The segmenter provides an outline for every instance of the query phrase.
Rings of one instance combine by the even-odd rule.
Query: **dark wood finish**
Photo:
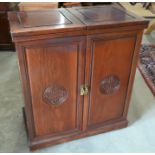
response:
[[[81,21],[86,25],[87,25],[87,29],[95,29],[106,28],[110,26],[112,28],[117,27],[118,29],[118,25],[120,27],[129,26],[133,26],[133,21],[135,26],[136,25],[143,24],[143,25],[147,24],[148,21],[144,20],[142,17],[136,16],[131,13],[119,8],[119,9],[115,6],[109,5],[111,6],[103,6],[87,7],[81,8],[83,7],[69,8],[68,7],[68,11],[69,11],[73,14]]]
[[[80,130],[81,123],[82,109],[81,110],[82,103],[80,103],[80,97],[77,91],[80,84],[84,82],[84,74],[84,66],[79,66],[80,63],[83,63],[84,58],[82,56],[83,49],[82,38],[70,38],[65,40],[63,39],[51,41],[49,47],[46,43],[40,47],[35,47],[38,45],[32,47],[26,48],[25,53],[30,83],[30,88],[32,99],[32,105],[36,136],[51,135],[56,133],[58,134],[64,132],[70,131],[71,132]],[[65,88],[69,96],[63,104],[59,105],[55,105],[47,104],[43,99],[43,94],[46,88],[55,84],[59,85]],[[59,95],[58,93],[54,95]]]
[[[114,33],[114,36],[107,37],[98,35],[96,36],[91,36],[88,41],[90,45],[90,50],[92,58],[91,57],[91,62],[90,75],[87,75],[92,78],[89,84],[91,87],[89,109],[88,123],[88,127],[100,126],[103,123],[107,121],[114,120],[123,116],[124,107],[126,94],[128,83],[131,67],[132,60],[135,44],[135,37],[134,35],[132,36],[128,34],[116,35]],[[120,88],[116,92],[109,94],[102,94],[100,91],[100,83],[108,76],[117,76],[119,81],[120,81]],[[115,50],[116,48],[117,46],[117,51]]]
[[[116,92],[118,89],[119,91],[120,85],[120,80],[118,76],[114,75],[109,75],[105,77],[104,78],[100,83],[99,86],[99,90],[101,94],[112,94]]]
[[[125,127],[127,126],[127,114],[132,88],[136,67],[142,34],[143,29],[147,26],[148,22],[143,19],[111,6],[101,7],[95,7],[78,8],[64,9],[60,9],[46,12],[19,12],[9,13],[9,17],[11,28],[12,37],[16,44],[16,48],[18,52],[19,63],[25,103],[26,120],[29,134],[30,148],[35,149],[87,136]],[[89,92],[87,96],[80,96],[80,91],[81,85],[88,86]],[[39,19],[40,16],[45,19]],[[48,16],[46,14],[56,16]]]
[[[7,11],[9,11],[10,10],[9,5],[9,3],[1,2],[0,5],[0,50],[8,50],[12,49],[10,50],[14,49],[13,43],[12,42],[10,33],[9,24],[7,13]]]
[[[9,9],[9,3],[7,2],[1,2],[0,5],[0,10],[3,11],[8,11]]]
[[[40,21],[35,20],[33,21],[32,17],[29,16],[29,14],[33,14],[33,18],[37,19],[40,18],[38,15],[42,14],[42,16],[43,16],[44,12],[45,11],[37,11],[25,12],[25,17],[21,17],[23,12],[10,12],[9,15],[9,19],[12,24],[11,23],[11,28],[12,36],[14,41],[21,41],[21,40],[24,36],[24,42],[25,40],[25,39],[32,40],[33,35],[35,37],[44,36],[45,34],[48,35],[52,34],[52,35],[56,34],[57,35],[67,32],[66,36],[70,31],[72,35],[73,34],[79,32],[80,35],[84,30],[84,25],[77,19],[65,9],[61,8],[63,9],[53,9],[45,12],[46,15],[49,14],[53,16],[48,16],[41,17],[44,18],[43,21],[41,18],[42,23]],[[27,28],[23,26],[25,25],[29,24],[29,28],[28,26]],[[19,20],[22,18],[23,18],[23,20]],[[31,24],[33,25],[30,26],[30,23]],[[57,14],[57,16],[54,15]],[[44,22],[45,20],[46,24]],[[33,39],[36,40],[36,38]],[[53,18],[52,20],[50,19]]]
[[[39,12],[19,12],[18,14],[18,18],[20,22],[21,25],[25,28],[39,27],[46,26],[60,25],[65,24],[63,25],[70,24],[72,23],[66,18],[65,17],[62,13],[55,10],[52,11],[44,11],[44,13],[37,11]],[[48,18],[50,17],[56,17],[54,18]],[[40,18],[40,20],[37,19]]]

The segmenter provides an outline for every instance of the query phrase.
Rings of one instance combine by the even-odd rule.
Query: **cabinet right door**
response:
[[[114,34],[110,35],[96,35],[88,37],[87,57],[86,64],[86,80],[90,88],[90,93],[88,99],[87,123],[88,129],[99,127],[102,125],[114,122],[123,117],[124,107],[125,109],[125,103],[127,92],[130,74],[132,62],[134,54],[136,38],[135,34]]]

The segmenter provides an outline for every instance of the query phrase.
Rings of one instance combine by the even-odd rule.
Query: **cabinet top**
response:
[[[84,7],[68,8],[67,10],[70,12],[83,23],[87,26],[87,29],[101,28],[105,28],[111,26],[111,27],[118,26],[116,27],[123,26],[131,26],[135,25],[144,24],[148,23],[148,21],[141,17],[137,16],[134,14],[122,8],[119,8],[115,6],[111,5],[107,6],[102,6],[88,7]]]
[[[148,21],[141,17],[139,17],[135,15],[117,7],[113,6],[109,5],[111,6],[101,6],[83,7],[79,7],[64,9],[65,8],[58,9],[54,9],[41,11],[19,12],[8,12],[9,18],[12,37],[34,36],[38,35],[49,34],[55,34],[59,33],[63,34],[71,32],[75,33],[76,32],[83,34],[90,30],[91,29],[95,30],[96,29],[103,29],[130,26],[142,25],[144,29],[147,25]]]
[[[84,25],[70,13],[70,12],[65,9],[61,8],[62,9],[56,9],[37,11],[32,11],[24,12],[26,11],[16,12],[10,12],[8,13],[8,17],[10,24],[11,33],[13,37],[20,36],[27,36],[38,35],[55,33],[73,31],[83,30],[84,29]]]

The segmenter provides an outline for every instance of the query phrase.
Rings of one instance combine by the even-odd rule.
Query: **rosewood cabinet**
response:
[[[65,9],[47,10],[49,11],[15,12],[9,13],[9,17],[11,29],[12,38],[15,43],[18,54],[21,77],[25,102],[26,126],[27,124],[30,146],[31,150],[87,136],[112,130],[122,128],[127,126],[127,114],[136,67],[143,29],[148,26],[148,21],[112,6],[103,7],[97,6],[95,7],[80,7]]]

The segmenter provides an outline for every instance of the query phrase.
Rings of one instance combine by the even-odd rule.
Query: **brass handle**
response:
[[[88,95],[89,91],[88,85],[81,85],[80,90],[80,94],[81,96],[85,96]]]

